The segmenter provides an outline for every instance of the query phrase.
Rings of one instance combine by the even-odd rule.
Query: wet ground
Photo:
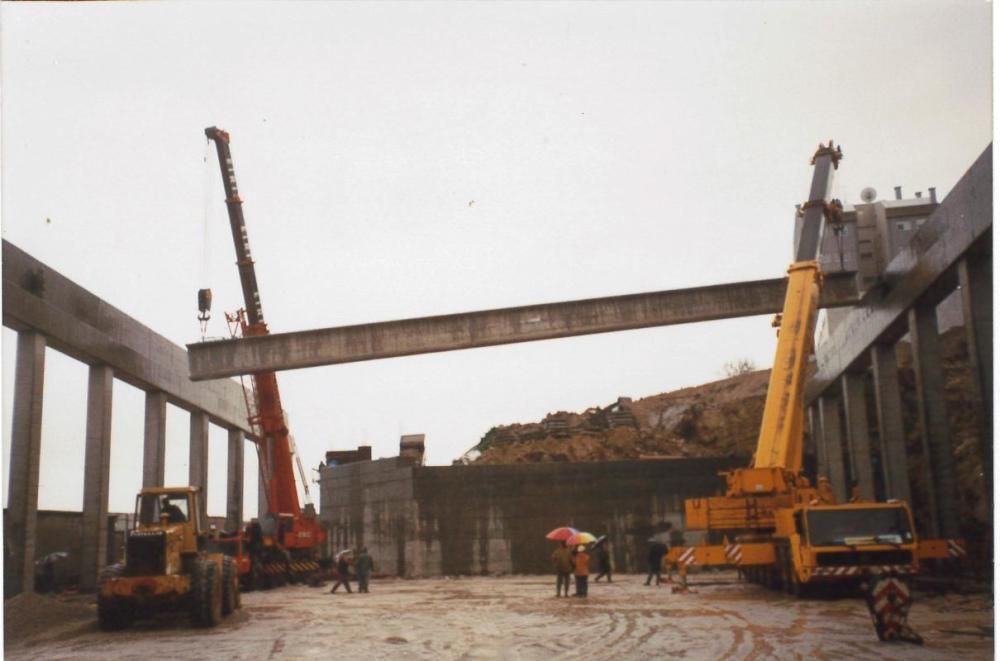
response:
[[[669,587],[645,587],[640,576],[621,576],[613,584],[592,584],[588,599],[554,598],[554,581],[543,577],[471,578],[373,581],[370,594],[328,594],[329,590],[299,586],[243,594],[243,611],[212,630],[192,630],[183,616],[161,616],[116,633],[101,632],[96,626],[96,610],[86,597],[76,597],[75,608],[63,598],[34,597],[20,604],[21,619],[7,617],[6,659],[328,659],[639,659],[662,658],[707,659],[988,659],[993,657],[993,605],[982,595],[920,596],[909,621],[925,639],[925,645],[879,643],[860,599],[798,600],[736,581],[735,573],[693,577],[694,593],[673,594]],[[35,607],[44,617],[25,617]],[[45,621],[44,612],[60,614]]]

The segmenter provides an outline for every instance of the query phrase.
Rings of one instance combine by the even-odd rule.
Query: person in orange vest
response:
[[[587,553],[585,545],[579,545],[574,560],[574,571],[576,583],[576,588],[575,597],[587,597],[590,555]]]

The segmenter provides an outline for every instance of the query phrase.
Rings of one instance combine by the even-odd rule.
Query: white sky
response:
[[[992,139],[991,4],[983,2],[836,2],[822,3],[280,3],[2,3],[2,236],[178,344],[198,340],[196,290],[211,286],[215,295],[211,336],[225,335],[222,311],[242,306],[218,168],[201,131],[210,124],[228,129],[267,321],[278,332],[781,276],[790,260],[794,204],[803,201],[811,173],[808,160],[819,141],[834,138],[845,150],[836,193],[850,203],[870,184],[886,199],[899,184],[907,195],[934,185],[943,197]],[[714,380],[725,362],[744,357],[768,367],[775,343],[769,318],[752,318],[309,369],[279,374],[283,399],[305,465],[316,466],[325,451],[371,444],[375,456],[394,456],[403,433],[426,433],[429,464],[447,464],[474,444],[492,425],[536,420],[553,411],[608,404],[620,395],[639,397]],[[79,510],[82,504],[86,368],[49,349],[44,410],[40,508]],[[119,381],[115,384],[111,510],[128,510],[141,480],[142,394]],[[187,482],[187,416],[173,409],[168,420],[168,484]],[[225,432],[212,427],[209,514],[224,515]],[[3,461],[8,464],[15,333],[3,329]],[[248,480],[248,509],[256,505],[256,481]]]

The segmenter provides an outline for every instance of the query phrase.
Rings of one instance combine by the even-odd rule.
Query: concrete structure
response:
[[[163,485],[165,469],[166,406],[169,402],[191,412],[191,483],[207,488],[207,441],[210,422],[228,429],[230,436],[231,467],[238,462],[238,470],[229,470],[227,510],[234,520],[242,510],[242,449],[233,450],[249,432],[242,386],[230,380],[196,385],[187,379],[187,352],[17,248],[3,240],[3,324],[18,332],[17,366],[15,374],[7,525],[10,560],[5,566],[5,581],[14,591],[33,590],[34,561],[40,556],[36,544],[38,488],[45,353],[48,346],[89,365],[86,429],[79,431],[85,449],[83,512],[80,527],[79,577],[81,589],[94,589],[99,569],[108,562],[108,498],[113,380],[117,378],[146,391],[143,486]]]
[[[474,312],[209,342],[187,345],[192,380],[220,378],[259,371],[274,371],[557,338],[774,313],[780,312],[784,300],[785,278],[767,280]],[[820,299],[823,307],[852,305],[857,299],[853,273],[829,276]]]
[[[829,402],[850,390],[848,406],[854,417],[865,408],[858,385],[849,385],[870,367],[876,406],[884,493],[875,495],[911,500],[894,345],[902,336],[909,335],[913,349],[920,431],[927,474],[929,519],[918,523],[924,535],[958,536],[959,507],[943,390],[939,339],[938,305],[949,297],[962,302],[971,360],[976,377],[983,414],[982,456],[985,468],[992,465],[992,404],[992,332],[992,146],[988,147],[925,223],[918,218],[911,225],[892,225],[893,214],[883,214],[890,227],[881,253],[888,261],[859,302],[817,347],[817,371],[808,389],[806,401],[819,410],[818,455],[827,457],[825,471],[837,492],[846,489],[843,456],[836,454],[845,434]],[[873,478],[857,470],[848,473],[858,479],[861,490],[874,490]],[[848,429],[857,436],[861,424],[848,420]],[[908,235],[910,240],[904,247],[896,244]]]
[[[734,458],[431,467],[416,466],[402,457],[333,467],[320,471],[321,520],[328,529],[330,550],[366,545],[378,571],[401,576],[514,573],[551,573],[551,544],[543,538],[548,531],[563,524],[610,537],[614,565],[619,572],[645,571],[649,537],[668,521],[681,530],[684,525],[684,502],[687,498],[713,495],[725,489],[719,471],[745,465],[748,458]]]

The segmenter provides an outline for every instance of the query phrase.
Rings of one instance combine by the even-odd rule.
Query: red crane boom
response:
[[[304,512],[300,506],[292,461],[292,447],[275,372],[252,373],[253,397],[248,402],[250,426],[259,433],[256,439],[260,469],[265,487],[269,518],[274,526],[271,530],[268,522],[262,522],[265,537],[270,535],[294,556],[312,555],[326,537],[316,518],[312,505],[308,504]],[[264,319],[258,286],[232,160],[229,133],[215,127],[205,128],[205,135],[215,143],[226,196],[226,202],[244,301],[244,314],[237,315],[244,338],[267,335],[269,331]]]

